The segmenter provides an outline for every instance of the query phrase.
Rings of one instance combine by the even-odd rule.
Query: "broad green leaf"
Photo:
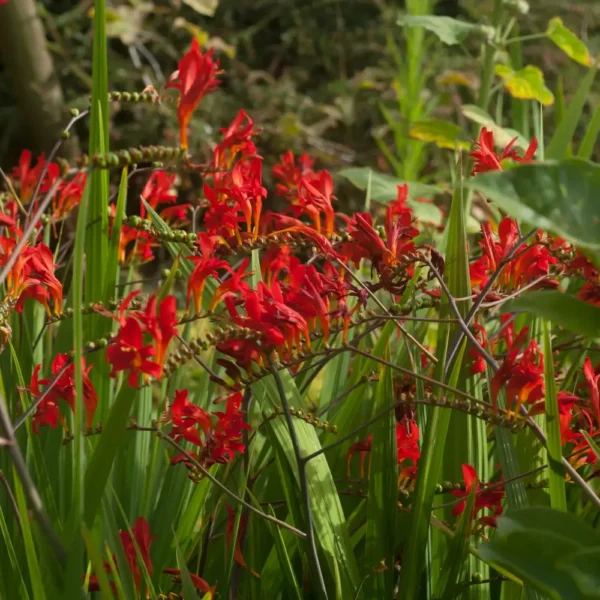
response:
[[[371,199],[382,203],[386,203],[397,198],[397,187],[408,183],[408,204],[413,211],[416,217],[422,221],[438,225],[442,224],[442,214],[438,207],[432,204],[417,201],[418,197],[430,199],[445,191],[440,187],[414,182],[407,182],[392,176],[375,172],[368,168],[351,168],[342,170],[338,173],[347,179],[359,189],[366,190],[369,184],[369,176],[371,187]]]
[[[545,393],[545,416],[548,455],[550,464],[549,479],[549,484],[551,507],[558,510],[567,511],[564,470],[562,464],[562,446],[560,428],[560,415],[558,405],[551,337],[551,323],[545,319],[543,324]]]
[[[586,76],[582,78],[577,90],[556,129],[552,138],[545,151],[545,158],[557,160],[569,157],[569,149],[582,116],[586,104],[589,100],[590,93],[596,76],[596,68],[594,67],[587,72]]]
[[[503,148],[516,138],[515,146],[524,150],[529,146],[529,142],[516,130],[499,126],[489,114],[478,106],[471,104],[466,104],[461,107],[462,114],[470,120],[485,127],[493,132],[494,136],[494,141],[497,147]]]
[[[378,420],[372,427],[373,442],[371,456],[367,508],[367,520],[365,550],[363,564],[371,576],[365,582],[366,593],[368,597],[388,598],[393,596],[393,588],[395,575],[393,567],[394,562],[395,540],[398,488],[398,466],[396,442],[396,422],[394,411],[390,410],[387,414]],[[379,382],[375,393],[374,412],[378,413],[391,406],[395,401],[391,368],[382,367],[379,376]],[[372,568],[384,563],[386,569],[382,572],[374,572]],[[384,356],[389,361],[389,345]]]
[[[462,132],[460,127],[450,122],[442,120],[432,119],[412,123],[409,132],[410,137],[427,142],[434,142],[439,148],[460,149],[467,149],[471,146],[468,141],[462,139]]]
[[[549,88],[545,85],[543,73],[540,69],[532,65],[528,65],[522,69],[514,72],[508,65],[497,64],[495,68],[495,73],[503,79],[505,87],[514,98],[529,100],[537,100],[545,106],[553,105],[554,101],[554,97]]]
[[[555,234],[571,242],[577,246],[600,254],[600,240],[598,236],[598,229],[600,221],[600,205],[597,200],[600,194],[600,166],[580,159],[568,159],[563,161],[549,161],[544,163],[520,165],[503,172],[486,173],[473,178],[469,185],[492,200],[512,217]]]
[[[585,44],[572,32],[564,26],[562,19],[558,17],[555,17],[549,21],[546,33],[551,40],[566,54],[575,61],[586,66],[590,66],[591,60],[589,51]]]
[[[197,12],[202,15],[212,17],[215,13],[219,4],[219,0],[183,0],[183,3],[189,6]]]
[[[487,561],[509,571],[557,600],[576,600],[597,598],[597,592],[600,588],[600,571],[598,567],[598,553],[600,549],[600,534],[584,522],[572,514],[543,507],[536,507],[513,511],[498,519],[498,527],[492,542],[481,546],[480,553]],[[576,555],[579,559],[574,565],[572,560]]]
[[[536,291],[526,293],[511,301],[504,308],[504,312],[513,312],[524,311],[548,319],[570,331],[592,338],[600,337],[600,307],[582,301],[572,295],[556,291]]]
[[[397,22],[400,26],[409,27],[421,27],[433,33],[446,45],[453,45],[462,43],[469,35],[490,40],[493,38],[495,32],[493,27],[471,23],[444,16],[422,15],[401,15]]]

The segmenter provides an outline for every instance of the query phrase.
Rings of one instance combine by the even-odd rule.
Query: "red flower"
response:
[[[187,291],[187,301],[188,307],[193,296],[195,312],[200,314],[202,307],[203,293],[205,284],[208,278],[212,276],[215,279],[219,280],[219,270],[224,269],[232,273],[233,272],[228,262],[214,257],[214,252],[217,246],[218,241],[217,237],[202,233],[198,235],[198,243],[202,256],[191,256],[187,258],[195,263],[195,267],[188,280]]]
[[[235,157],[240,153],[244,156],[250,156],[255,155],[257,150],[251,138],[262,131],[254,127],[255,123],[244,110],[240,110],[228,128],[221,129],[224,135],[221,143],[216,146],[213,152],[213,166],[217,169],[226,170],[231,169]]]
[[[159,376],[161,376],[169,344],[173,337],[177,336],[177,331],[176,326],[178,322],[176,310],[176,301],[175,297],[170,295],[163,299],[157,308],[156,297],[152,296],[148,301],[145,312],[135,314],[145,330],[152,338],[155,344],[155,361],[160,367],[161,371]]]
[[[166,203],[170,204],[175,203],[177,199],[177,195],[171,192],[176,176],[175,174],[170,176],[163,170],[157,170],[152,172],[142,191],[141,196],[152,208],[156,208],[160,204]],[[142,203],[142,211],[141,215],[142,217],[146,214]]]
[[[193,573],[188,573],[195,588],[204,594],[203,599],[201,600],[212,600],[216,587],[217,586],[210,586],[204,579]],[[173,583],[180,585],[182,583],[181,570],[169,568],[162,571],[164,574],[168,574],[172,576]]]
[[[153,567],[150,556],[150,547],[156,536],[151,536],[148,522],[142,517],[138,517],[134,525],[131,529],[131,533],[127,530],[120,530],[120,537],[128,565],[133,576],[137,591],[140,591],[142,573],[138,563],[138,558],[142,559],[150,576],[152,575]],[[136,551],[135,544],[137,544],[138,548]],[[130,534],[133,533],[133,538]]]
[[[78,172],[73,179],[60,187],[58,193],[52,198],[52,220],[57,221],[63,218],[79,204],[87,181],[87,174],[84,172]]]
[[[129,370],[128,381],[130,387],[137,387],[140,374],[145,380],[149,375],[156,378],[160,376],[162,370],[160,365],[147,359],[155,355],[155,349],[150,345],[144,344],[142,327],[136,318],[132,316],[126,319],[119,329],[113,343],[107,347],[106,353],[107,361],[113,366],[110,374],[113,378],[119,371]]]
[[[515,340],[509,347],[509,351],[500,368],[494,375],[491,381],[492,402],[495,408],[498,395],[503,386],[507,383],[506,394],[506,407],[507,411],[513,410],[517,415],[522,403],[533,404],[543,398],[545,392],[543,356],[535,340],[531,340],[520,357],[522,347],[526,340],[528,328],[524,327]],[[513,403],[516,402],[513,409]]]
[[[596,375],[590,359],[588,356],[585,360],[583,369],[585,378],[587,380],[590,393],[590,397],[593,410],[597,425],[600,425],[600,397],[598,383],[600,379],[600,375]]]
[[[210,49],[203,55],[198,42],[194,37],[190,49],[179,62],[179,69],[173,73],[165,88],[177,88],[180,92],[180,97],[178,109],[178,115],[180,130],[180,145],[186,150],[188,146],[187,127],[193,113],[205,95],[215,90],[221,82],[215,77],[223,72],[218,69],[219,61],[213,59],[214,48]]]
[[[523,157],[519,156],[514,146],[518,138],[516,137],[509,142],[500,155],[496,154],[494,147],[494,135],[492,131],[483,127],[480,132],[478,141],[475,146],[475,151],[468,155],[474,159],[474,166],[471,175],[488,171],[503,170],[502,161],[506,159],[510,159],[516,162],[525,163],[532,161],[538,146],[537,137],[533,138]]]
[[[473,519],[477,519],[477,514],[487,507],[492,513],[492,517],[480,517],[479,522],[483,525],[495,526],[496,522],[496,517],[502,514],[502,501],[506,493],[499,487],[487,490],[485,485],[481,485],[478,479],[476,470],[471,465],[463,464],[462,468],[465,487],[464,491],[453,491],[452,494],[458,498],[462,498],[461,502],[456,505],[451,513],[455,516],[459,515],[465,510],[468,496],[472,493],[474,487],[476,495],[473,510]]]
[[[202,446],[203,442],[197,427],[206,435],[212,429],[212,420],[209,413],[203,409],[189,402],[187,390],[175,390],[175,399],[171,407],[171,416],[174,426],[171,431],[170,435],[177,440],[182,438],[198,446]]]
[[[296,160],[293,151],[289,150],[280,157],[281,163],[274,165],[272,169],[272,174],[275,179],[279,181],[276,186],[276,194],[287,198],[293,202],[298,196],[298,185],[302,177],[307,176],[314,175],[313,167],[314,159],[312,159],[305,153],[298,158],[298,165],[296,165]]]
[[[550,265],[558,262],[556,258],[551,255],[547,247],[537,243],[531,245],[523,244],[514,251],[513,258],[503,269],[497,280],[495,287],[508,291],[513,291],[549,273]],[[483,239],[480,243],[484,255],[470,265],[471,283],[473,287],[479,286],[484,287],[491,274],[495,272],[503,259],[512,251],[519,237],[517,226],[513,219],[506,217],[500,223],[498,229],[499,241],[495,242],[490,225],[487,221],[481,224]]]
[[[53,378],[60,375],[44,398],[38,405],[33,417],[32,429],[34,433],[39,434],[39,427],[48,425],[54,429],[59,421],[66,430],[67,428],[58,405],[58,401],[63,399],[74,412],[76,398],[74,365],[70,360],[68,354],[58,354],[53,361],[51,370]],[[86,427],[91,429],[98,402],[97,394],[89,377],[89,373],[93,366],[86,367],[85,358],[82,358],[83,392],[83,399],[86,417]],[[51,379],[39,379],[40,365],[36,365],[30,383],[27,389],[34,397],[39,397],[42,393],[40,386],[47,386],[51,383]]]
[[[38,157],[35,167],[31,167],[32,153],[28,150],[23,150],[20,157],[19,166],[13,169],[13,178],[17,180],[20,196],[21,204],[27,204],[30,200],[46,165],[46,162],[43,154]],[[59,167],[54,163],[50,163],[39,190],[39,193],[43,194],[49,190],[60,175]]]

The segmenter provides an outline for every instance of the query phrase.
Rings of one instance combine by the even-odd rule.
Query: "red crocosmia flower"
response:
[[[490,171],[503,170],[502,161],[509,159],[521,163],[526,163],[532,161],[538,146],[537,138],[534,137],[528,147],[523,157],[521,157],[517,154],[517,150],[514,146],[518,138],[516,137],[506,146],[500,155],[496,154],[494,147],[494,135],[492,131],[484,127],[480,132],[478,141],[475,146],[475,150],[469,156],[474,159],[474,166],[472,172],[472,176],[478,173],[486,172]]]
[[[212,420],[209,413],[203,409],[189,402],[187,390],[176,390],[175,395],[175,399],[170,408],[170,412],[174,427],[172,429],[170,435],[177,440],[184,439],[198,446],[203,447],[203,442],[197,427],[206,435],[212,429]]]
[[[563,445],[571,440],[571,432],[570,428],[573,418],[573,408],[579,403],[580,399],[576,396],[564,391],[560,391],[557,397],[559,414],[561,441]]]
[[[216,146],[213,153],[213,165],[216,169],[227,170],[232,168],[235,157],[240,153],[246,157],[255,155],[257,151],[256,147],[251,138],[260,133],[261,129],[256,129],[254,122],[244,110],[240,110],[229,126],[220,130],[224,133],[221,143]]]
[[[120,538],[128,565],[133,576],[137,591],[140,591],[142,573],[138,562],[140,557],[142,559],[150,576],[152,575],[153,567],[150,556],[150,547],[156,536],[151,536],[148,522],[143,517],[139,517],[131,529],[131,533],[127,530],[120,530]],[[133,532],[133,539],[131,534]]]
[[[586,282],[582,287],[577,294],[577,297],[581,300],[600,307],[600,284],[592,282]]]
[[[187,291],[187,298],[188,308],[191,299],[193,296],[195,312],[200,313],[201,311],[204,287],[207,280],[211,276],[216,279],[219,279],[219,270],[223,269],[233,274],[234,273],[227,261],[213,257],[218,243],[217,237],[202,233],[198,235],[198,243],[202,256],[191,256],[187,258],[195,263],[194,269],[188,280]]]
[[[46,307],[46,311],[50,314],[48,300],[51,296],[54,301],[54,311],[59,314],[62,312],[62,285],[53,273],[56,268],[50,249],[42,242],[33,247],[26,245],[13,265],[8,274],[6,281],[6,289],[8,298],[15,302],[17,310],[21,311],[23,299],[32,298],[40,302]],[[17,243],[16,240],[0,236],[0,266],[5,265],[12,254]]]
[[[592,408],[596,419],[596,423],[600,426],[600,397],[598,383],[600,379],[600,375],[596,375],[589,356],[585,360],[583,369],[585,378],[587,380],[589,389]]]
[[[329,300],[323,279],[314,266],[297,265],[290,274],[288,287],[285,296],[285,301],[289,306],[293,306],[308,322],[310,329],[315,330],[315,319],[319,320],[324,340],[328,341],[330,326],[330,305]]]
[[[177,199],[177,195],[171,192],[176,176],[175,174],[170,176],[163,170],[155,170],[151,175],[144,187],[141,194],[141,198],[147,202],[154,209],[160,204],[166,203],[171,204],[175,203]],[[142,203],[142,212],[141,216],[143,217],[145,213],[144,208]]]
[[[203,600],[212,600],[217,586],[210,586],[204,579],[193,573],[188,573],[195,588],[204,594]],[[182,583],[181,572],[179,569],[168,568],[161,571],[164,573],[172,576],[173,583],[180,585]]]
[[[372,446],[372,434],[365,439],[351,444],[347,454],[347,477],[351,478],[351,459],[354,454],[358,452],[360,455],[360,478],[364,479],[364,469],[365,459],[368,453],[371,452]]]
[[[119,329],[112,344],[107,347],[106,352],[107,361],[111,364],[112,368],[110,375],[114,377],[117,372],[128,370],[128,382],[130,387],[137,387],[140,374],[144,378],[150,376],[156,378],[160,376],[162,370],[160,365],[148,359],[156,354],[153,346],[144,344],[142,327],[134,316],[129,316]]]
[[[301,264],[299,259],[293,255],[289,246],[285,245],[281,246],[271,246],[265,253],[261,262],[261,270],[263,275],[263,279],[269,286],[273,280],[277,280],[282,273],[290,272]]]
[[[58,193],[52,198],[52,218],[55,223],[63,218],[72,211],[75,207],[79,205],[87,179],[87,174],[84,172],[78,172],[73,179],[60,187]]]
[[[486,364],[483,357],[476,348],[473,347],[469,349],[469,355],[472,361],[469,367],[471,374],[475,375],[484,372],[486,368]],[[487,333],[485,327],[475,322],[473,326],[475,330],[475,335],[479,343],[484,347],[487,345]]]
[[[334,230],[334,220],[335,214],[331,202],[335,197],[333,194],[333,181],[329,172],[324,170],[316,174],[309,174],[304,176],[299,180],[297,201],[300,211],[304,213],[313,221],[316,231],[330,238]],[[324,224],[322,221],[322,215],[324,219]]]
[[[160,218],[172,229],[182,229],[186,227],[190,224],[190,218],[189,218],[192,208],[191,204],[180,204],[175,206],[171,206],[161,209],[159,212]]]
[[[521,355],[521,350],[526,340],[528,328],[524,327],[512,344],[500,368],[494,375],[491,381],[492,403],[496,408],[497,396],[502,388],[506,383],[507,411],[513,410],[517,415],[522,403],[533,404],[542,399],[545,392],[543,356],[535,340],[531,340]]]
[[[401,468],[405,467],[405,461],[412,461],[412,466],[416,468],[420,456],[419,441],[419,429],[416,423],[413,419],[403,419],[396,423],[396,431],[397,453],[398,464]]]
[[[245,446],[243,442],[243,430],[252,430],[246,422],[240,409],[243,395],[239,392],[231,395],[227,399],[225,412],[214,412],[217,419],[213,432],[213,436],[210,442],[210,462],[225,463],[233,459],[235,453],[245,453]]]
[[[406,213],[395,216],[388,206],[385,223],[386,241],[382,239],[373,226],[371,215],[367,213],[358,213],[354,215],[350,222],[348,231],[352,237],[352,242],[343,243],[341,253],[358,266],[361,259],[368,259],[380,276],[379,286],[395,294],[401,294],[412,275],[413,271],[411,265],[397,272],[397,268],[402,264],[402,260],[415,249],[413,240],[420,232],[412,225],[410,213]]]
[[[222,281],[216,289],[210,304],[209,311],[213,311],[220,303],[229,298],[233,299],[242,298],[250,291],[251,287],[244,279],[252,274],[244,272],[249,264],[249,259],[245,259],[235,271],[231,271],[231,275]]]
[[[38,157],[35,167],[31,167],[32,153],[28,150],[23,150],[20,157],[19,166],[13,169],[12,177],[18,182],[19,193],[20,199],[22,204],[28,204],[30,200],[46,165],[46,161],[43,154]],[[50,163],[41,185],[39,192],[42,194],[49,191],[53,184],[60,175],[59,167],[54,163]]]
[[[118,256],[120,263],[124,266],[128,266],[132,264],[142,264],[154,260],[154,254],[152,248],[159,246],[159,243],[148,233],[126,225],[122,225],[118,251]]]
[[[550,265],[558,262],[556,258],[551,255],[547,247],[536,243],[530,245],[522,244],[514,253],[513,258],[503,269],[494,287],[508,292],[513,291],[549,273]],[[483,287],[487,282],[490,275],[496,271],[500,263],[514,247],[519,237],[516,223],[513,219],[506,217],[500,223],[498,228],[499,242],[495,241],[489,222],[481,223],[483,238],[480,244],[483,251],[483,256],[470,265],[471,282],[473,287],[479,286]]]
[[[157,308],[156,301],[156,297],[152,296],[148,301],[145,312],[136,314],[144,329],[152,338],[155,344],[155,361],[161,368],[161,376],[169,344],[173,337],[177,336],[177,331],[176,326],[178,322],[176,307],[176,300],[174,296],[170,295],[163,299]]]
[[[474,488],[476,494],[473,509],[473,519],[477,519],[478,513],[486,508],[492,512],[491,517],[481,517],[478,521],[483,525],[496,526],[496,517],[502,514],[502,504],[505,494],[501,487],[495,487],[487,490],[485,485],[480,484],[476,471],[471,465],[463,464],[462,468],[465,487],[465,491],[459,490],[453,491],[452,494],[457,497],[463,499],[454,508],[452,512],[454,516],[460,515],[465,510],[468,497]]]
[[[223,72],[218,69],[219,61],[213,58],[214,47],[210,49],[203,55],[198,42],[194,37],[190,49],[179,62],[179,69],[172,74],[165,88],[174,88],[180,90],[180,97],[178,109],[178,115],[180,130],[180,143],[183,149],[188,149],[187,127],[194,111],[205,96],[216,89],[221,82],[216,77]]]
[[[262,198],[266,196],[266,190],[262,185],[262,159],[256,157],[249,161],[238,161],[232,171],[231,176],[232,183],[231,187],[225,190],[226,195],[229,199],[234,201],[243,215],[248,233],[253,233],[253,240],[258,237],[260,217],[262,208]]]
[[[298,164],[296,164],[296,159],[292,151],[290,149],[280,157],[281,162],[273,166],[272,171],[272,175],[278,182],[276,185],[276,194],[280,196],[288,198],[292,202],[298,198],[298,185],[302,177],[314,175],[313,167],[314,161],[305,153],[298,158]]]
[[[388,205],[392,216],[409,214],[412,220],[412,209],[407,205],[408,195],[408,184],[404,183],[406,184],[401,185],[397,185],[397,195],[396,199],[391,201]]]
[[[38,405],[33,417],[32,430],[38,435],[40,427],[48,425],[54,429],[60,422],[64,429],[68,429],[60,411],[58,401],[63,399],[74,412],[76,399],[74,365],[70,360],[68,354],[58,354],[54,359],[51,368],[53,379],[39,379],[40,365],[35,366],[29,386],[25,389],[38,398],[42,393],[40,386],[49,386],[56,377],[50,390]],[[83,400],[86,417],[86,427],[91,429],[98,402],[97,394],[89,376],[92,366],[86,367],[85,358],[82,358],[83,392]]]
[[[299,220],[285,215],[277,214],[273,214],[272,216],[278,227],[283,227],[283,230],[274,231],[271,236],[281,235],[290,232],[298,233],[307,237],[318,249],[326,258],[341,258],[340,254],[335,251],[331,243],[326,237]]]

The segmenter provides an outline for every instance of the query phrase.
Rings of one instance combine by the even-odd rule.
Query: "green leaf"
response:
[[[288,585],[288,590],[291,591],[291,598],[298,600],[302,600],[303,596],[302,592],[298,584],[283,537],[282,533],[279,527],[272,522],[268,522],[271,533],[273,537],[275,550],[278,558],[280,567],[283,572],[286,581]],[[273,509],[269,504],[268,511],[271,516],[275,516]]]
[[[369,176],[371,187],[371,199],[382,203],[386,203],[397,198],[397,187],[408,183],[408,205],[413,211],[416,217],[422,221],[438,225],[442,224],[442,214],[438,207],[432,204],[417,201],[418,197],[430,199],[444,191],[441,187],[414,182],[407,182],[392,176],[375,172],[368,168],[351,168],[341,170],[339,174],[347,179],[358,188],[366,191],[369,184]]]
[[[126,210],[128,182],[127,166],[122,171],[118,193],[115,214],[112,227],[108,253],[108,258],[106,270],[106,284],[105,297],[110,299],[117,296],[115,287],[118,282],[119,272],[119,264],[118,259],[120,235],[121,235],[122,223]]]
[[[395,539],[398,489],[398,465],[396,443],[396,422],[394,411],[390,410],[372,426],[373,439],[371,457],[367,507],[367,521],[365,550],[363,564],[369,570],[381,563],[385,564],[386,569],[381,573],[370,571],[371,576],[365,581],[366,597],[389,598],[393,596]],[[395,401],[391,369],[382,366],[375,395],[374,412],[378,413],[393,405]],[[389,361],[389,345],[383,357]]]
[[[600,105],[597,105],[594,111],[593,115],[586,128],[585,134],[579,149],[578,156],[580,159],[590,160],[597,142],[598,136],[600,133]]]
[[[569,159],[562,161],[549,161],[544,163],[520,165],[503,172],[486,173],[473,178],[469,185],[492,200],[512,217],[560,236],[577,246],[600,254],[600,240],[598,236],[598,229],[600,222],[600,205],[597,200],[600,195],[600,166],[580,159]]]
[[[600,307],[582,301],[571,295],[557,291],[535,291],[522,295],[506,304],[503,312],[527,312],[547,319],[573,332],[592,338],[600,337]]]
[[[451,600],[457,596],[458,589],[461,573],[464,569],[464,564],[469,554],[469,542],[472,530],[473,516],[473,511],[477,490],[477,486],[473,486],[471,492],[467,498],[464,509],[460,517],[454,536],[448,546],[448,552],[443,566],[441,575],[438,580],[434,598],[438,598]]]
[[[590,69],[579,85],[577,91],[573,97],[545,152],[545,159],[565,159],[568,155],[569,147],[573,140],[577,128],[582,116],[585,106],[588,101],[596,75],[596,68]]]
[[[590,54],[585,44],[572,32],[564,26],[562,19],[558,17],[554,17],[549,21],[546,33],[551,40],[566,54],[575,61],[586,66],[590,66],[591,62]]]
[[[528,100],[537,100],[545,106],[553,105],[554,101],[554,96],[548,87],[546,87],[543,74],[541,70],[535,66],[529,65],[517,71],[513,71],[508,65],[496,64],[494,73],[503,79],[505,88],[515,98]]]
[[[447,121],[434,119],[412,122],[409,132],[409,136],[422,141],[435,143],[439,148],[458,149],[469,149],[470,143],[462,138],[462,132],[460,127]]]
[[[572,514],[543,507],[514,510],[509,514],[498,519],[498,527],[492,542],[481,546],[479,551],[485,560],[508,571],[557,600],[576,600],[597,598],[597,592],[600,588],[600,570],[598,566],[600,547],[600,535],[592,528]]]
[[[31,524],[27,507],[24,491],[15,469],[13,467],[13,482],[15,497],[21,521],[23,537],[23,541],[29,576],[34,600],[45,600],[46,596],[44,589],[43,580],[37,555],[32,533]]]
[[[103,428],[102,434],[87,467],[85,475],[85,522],[88,528],[92,527],[101,504],[102,497],[109,478],[112,466],[125,434],[127,423],[133,403],[137,395],[137,390],[130,388],[125,378],[112,407],[107,421]]]
[[[547,447],[550,465],[549,484],[551,507],[558,510],[567,511],[564,470],[562,466],[562,446],[560,430],[560,417],[557,396],[551,337],[551,323],[545,319],[543,324],[544,356],[545,398],[546,433],[548,442]]]
[[[206,16],[212,17],[215,13],[219,4],[219,0],[183,0],[183,3],[187,5],[193,9],[200,14]]]
[[[461,107],[461,112],[465,117],[474,122],[485,127],[493,132],[494,136],[494,141],[497,147],[503,148],[516,138],[515,146],[524,150],[528,148],[529,142],[516,130],[499,126],[489,114],[478,106],[471,104],[466,104]]]
[[[193,583],[183,554],[176,540],[176,554],[177,562],[181,577],[184,597],[191,600],[198,600],[198,597],[196,589]]]
[[[421,27],[433,33],[446,45],[453,45],[462,43],[469,35],[475,36],[489,40],[493,38],[495,31],[493,27],[486,26],[467,22],[444,16],[422,15],[401,15],[396,23],[405,27]]]

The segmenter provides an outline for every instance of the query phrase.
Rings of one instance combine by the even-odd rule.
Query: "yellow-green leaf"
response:
[[[461,138],[461,132],[460,128],[452,123],[440,120],[424,120],[413,123],[409,132],[410,137],[423,141],[435,143],[439,148],[462,149],[469,149],[469,143]]]
[[[554,101],[554,96],[550,90],[546,87],[543,74],[541,70],[535,66],[529,65],[519,71],[513,71],[509,66],[498,64],[495,68],[495,73],[503,79],[505,87],[514,98],[523,99],[537,100],[545,106],[553,105]]]
[[[566,54],[575,61],[583,65],[588,66],[592,63],[589,51],[585,44],[571,31],[565,27],[561,18],[555,17],[549,21],[546,33],[551,40]]]
[[[182,1],[200,14],[211,17],[214,15],[218,6],[219,0],[184,0]]]

